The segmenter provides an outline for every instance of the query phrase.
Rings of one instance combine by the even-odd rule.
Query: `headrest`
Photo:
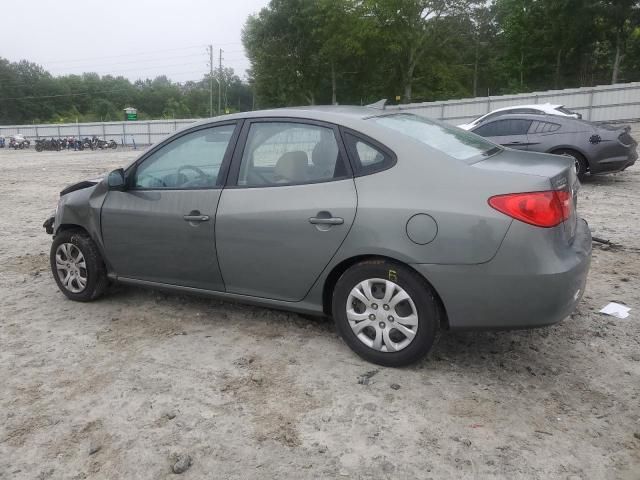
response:
[[[338,154],[338,148],[335,141],[325,140],[321,140],[314,148],[312,152],[312,163],[318,167],[332,167],[335,165]]]
[[[294,183],[303,182],[307,180],[308,161],[306,152],[301,151],[294,151],[283,154],[277,162],[274,171],[275,175],[284,179],[288,182]]]

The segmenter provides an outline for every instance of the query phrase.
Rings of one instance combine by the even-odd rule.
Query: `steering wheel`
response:
[[[203,177],[205,178],[209,176],[204,172],[204,171],[199,168],[195,166],[189,165],[184,165],[177,170],[177,175],[178,175],[182,174],[183,170],[190,170],[195,171],[198,175],[198,177]]]
[[[162,179],[150,174],[144,173],[143,174],[136,178],[136,182],[137,186],[141,186],[140,184],[143,178],[149,178],[156,182],[156,184],[150,187],[145,187],[147,188],[151,188],[161,186],[161,187],[165,187],[167,186],[163,180]]]

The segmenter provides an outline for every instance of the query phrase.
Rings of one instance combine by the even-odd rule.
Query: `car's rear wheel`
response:
[[[587,160],[579,153],[575,151],[567,149],[563,149],[552,152],[555,154],[567,156],[572,158],[574,162],[574,166],[577,177],[582,181],[587,172],[588,166]]]
[[[60,290],[70,299],[84,302],[93,300],[99,297],[107,290],[108,280],[103,260],[98,248],[89,235],[80,230],[61,231],[54,239],[50,253],[50,262],[53,275]]]
[[[439,324],[440,314],[438,305],[431,287],[414,271],[403,265],[384,260],[372,260],[359,263],[351,267],[340,277],[335,286],[332,301],[332,308],[337,330],[348,345],[365,360],[385,366],[397,367],[413,363],[427,354],[434,342]]]

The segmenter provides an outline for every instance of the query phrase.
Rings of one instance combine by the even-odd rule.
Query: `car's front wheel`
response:
[[[356,264],[350,268],[339,278],[334,289],[332,301],[333,316],[339,333],[348,345],[359,355],[366,360],[380,365],[396,367],[413,363],[425,356],[432,346],[435,339],[440,319],[439,308],[433,291],[424,279],[408,267],[384,260],[371,260]]]
[[[96,299],[106,291],[108,284],[108,280],[103,260],[98,248],[89,235],[80,230],[68,230],[58,233],[53,242],[50,253],[50,260],[52,272],[58,286],[62,293],[72,300],[86,302]]]

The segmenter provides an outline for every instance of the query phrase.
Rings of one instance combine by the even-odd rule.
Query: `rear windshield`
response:
[[[430,147],[454,158],[461,160],[468,160],[481,155],[486,156],[492,155],[502,150],[499,146],[481,137],[470,132],[422,117],[412,114],[402,113],[369,118],[378,124],[417,140]]]

